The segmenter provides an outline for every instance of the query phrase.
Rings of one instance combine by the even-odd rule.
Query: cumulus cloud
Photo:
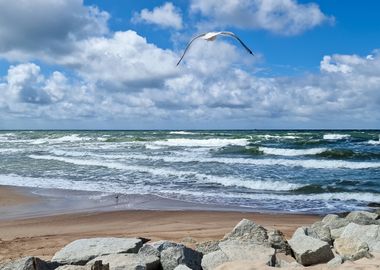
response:
[[[297,0],[237,0],[233,1],[227,0],[210,0],[206,1],[200,0],[192,0],[191,5],[192,12],[199,12],[203,15],[209,18],[205,23],[214,27],[220,27],[231,26],[246,29],[261,29],[284,35],[295,35],[315,27],[327,21],[331,21],[334,19],[326,15],[321,11],[318,5],[314,3],[302,4],[298,3]]]
[[[75,42],[94,36],[99,36],[109,33],[107,22],[110,15],[104,11],[100,11],[97,7],[87,6],[83,6],[83,0],[44,0],[24,1],[0,1],[0,56],[9,60],[24,60],[40,58],[47,59],[53,58],[57,55],[70,53]]]
[[[181,14],[179,9],[174,6],[171,2],[167,2],[160,7],[156,7],[151,11],[144,9],[139,12],[135,14],[132,20],[134,22],[142,22],[150,24],[154,24],[164,28],[173,28],[178,30],[183,27],[183,23]]]

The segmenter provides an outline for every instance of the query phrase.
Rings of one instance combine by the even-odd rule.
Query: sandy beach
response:
[[[35,256],[49,261],[55,253],[73,240],[96,237],[140,237],[147,238],[153,241],[165,239],[184,244],[193,248],[196,244],[204,241],[221,239],[228,232],[243,218],[249,219],[269,229],[275,228],[282,231],[288,240],[298,227],[309,225],[321,219],[321,216],[313,215],[262,213],[255,213],[239,211],[193,210],[188,209],[184,210],[110,210],[109,204],[105,209],[98,205],[100,209],[93,208],[89,211],[75,209],[74,213],[56,214],[40,210],[42,205],[52,205],[49,198],[31,193],[32,189],[4,186],[0,186],[0,213],[6,213],[0,219],[0,263],[6,262],[26,256]],[[375,253],[375,259],[362,259],[355,262],[348,262],[335,269],[380,269],[380,255]],[[307,269],[327,269],[325,265],[315,265]],[[35,211],[24,218],[20,215],[31,209]],[[13,211],[19,211],[16,217],[8,214]],[[163,200],[163,208],[167,207],[168,202]],[[184,208],[183,204],[178,208]],[[269,266],[264,269],[271,269]]]
[[[58,250],[71,241],[82,238],[106,236],[132,237],[146,237],[153,240],[166,239],[184,243],[192,247],[195,242],[200,242],[208,240],[220,239],[238,223],[244,217],[268,228],[276,228],[283,231],[289,238],[297,227],[310,224],[320,219],[320,216],[310,215],[266,214],[229,211],[196,211],[188,210],[184,211],[130,210],[108,211],[97,211],[93,209],[91,212],[53,215],[29,218],[11,218],[0,221],[0,261],[5,261],[29,255],[33,255],[49,260]],[[0,187],[0,203],[2,209],[29,206],[35,204],[34,208],[38,213],[38,205],[45,198],[34,196],[18,188]]]

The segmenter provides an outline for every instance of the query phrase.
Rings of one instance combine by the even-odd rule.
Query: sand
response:
[[[144,210],[122,210],[118,211],[96,211],[54,215],[29,218],[23,218],[0,220],[0,262],[5,262],[25,256],[36,256],[49,261],[54,253],[73,240],[84,238],[113,236],[118,237],[145,237],[154,241],[164,239],[180,242],[193,247],[196,242],[221,239],[227,233],[243,218],[249,219],[269,229],[275,228],[281,230],[289,239],[297,227],[309,225],[322,218],[320,216],[312,215],[274,214],[251,213],[234,211],[166,211]],[[11,187],[0,187],[0,210],[33,204],[39,201],[36,205],[40,204],[43,199]],[[347,265],[351,267],[346,269],[376,269],[380,262],[380,256],[373,260],[366,259]],[[311,269],[325,269],[321,266],[316,266]]]

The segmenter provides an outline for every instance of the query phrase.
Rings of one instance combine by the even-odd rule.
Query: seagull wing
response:
[[[201,34],[195,37],[189,42],[184,51],[180,59],[177,64],[177,66],[179,65],[183,58],[193,42],[197,39],[207,34],[208,33],[205,33]]]
[[[254,55],[252,51],[250,50],[248,46],[243,43],[243,42],[238,36],[231,32],[221,32],[220,35],[230,36],[238,40],[243,47],[251,54]]]

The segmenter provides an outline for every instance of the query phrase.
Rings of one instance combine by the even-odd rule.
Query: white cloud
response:
[[[301,4],[296,0],[210,0],[206,1],[200,0],[192,0],[191,9],[195,12],[199,12],[208,18],[206,24],[212,27],[220,27],[231,26],[246,29],[261,29],[284,35],[295,35],[315,27],[327,21],[333,21],[333,18],[325,15],[316,3]]]
[[[147,9],[143,9],[140,13],[136,13],[131,21],[138,22],[142,22],[150,24],[154,24],[166,28],[182,29],[183,25],[182,17],[178,8],[176,8],[171,2],[167,2],[159,7],[155,7],[151,12]]]
[[[83,0],[36,0],[32,1],[0,1],[0,56],[9,60],[24,60],[41,58],[46,59],[53,58],[57,55],[67,54],[72,51],[72,46],[78,41],[94,36],[101,36],[109,32],[107,22],[109,18],[109,14],[104,11],[100,11],[97,7],[83,6]]]

